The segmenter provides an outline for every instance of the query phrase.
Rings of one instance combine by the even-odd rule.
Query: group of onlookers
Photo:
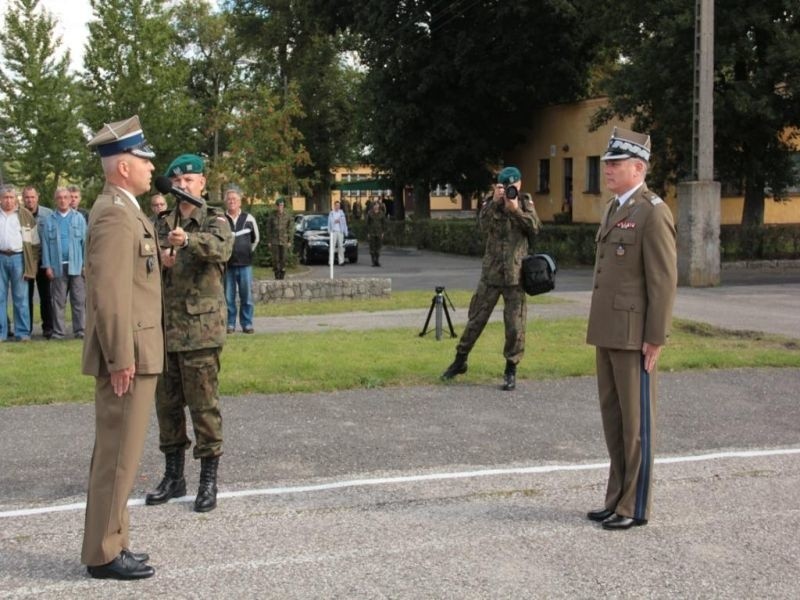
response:
[[[78,186],[58,187],[54,193],[54,209],[39,205],[39,193],[33,185],[22,189],[22,204],[18,199],[16,187],[4,184],[0,189],[0,340],[12,339],[29,342],[33,328],[33,301],[36,289],[38,293],[43,336],[47,339],[62,339],[67,337],[65,313],[68,298],[72,317],[72,336],[82,338],[84,334],[85,281],[83,260],[88,217],[88,213],[80,208],[81,192]],[[7,314],[9,291],[11,295],[13,320],[2,317]]]

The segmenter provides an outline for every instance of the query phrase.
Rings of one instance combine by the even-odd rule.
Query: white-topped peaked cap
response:
[[[107,157],[126,152],[142,158],[151,159],[155,157],[155,153],[145,139],[143,133],[138,115],[135,115],[129,118],[104,125],[87,144],[87,146],[96,148],[101,157]]]

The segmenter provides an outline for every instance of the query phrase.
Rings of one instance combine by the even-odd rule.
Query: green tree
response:
[[[467,199],[490,182],[491,168],[499,163],[504,152],[520,142],[535,106],[576,99],[586,88],[589,47],[583,34],[583,3],[560,0],[518,0],[499,2],[492,0],[446,3],[434,0],[399,3],[389,0],[354,0],[343,4],[320,0],[318,9],[326,12],[335,24],[360,34],[363,41],[358,53],[368,70],[362,94],[364,136],[371,149],[369,162],[394,174],[397,181],[414,183],[417,215],[429,215],[429,189],[437,183],[449,183]]]
[[[3,133],[0,155],[7,178],[12,170],[14,177],[21,183],[34,185],[45,202],[50,199],[55,188],[67,179],[74,177],[86,155],[84,139],[78,126],[77,89],[75,78],[69,73],[70,56],[67,50],[58,57],[61,41],[54,33],[56,20],[39,6],[39,0],[13,0],[6,12],[0,47],[3,66],[0,70],[0,129]]]
[[[83,84],[86,95],[84,118],[91,129],[95,130],[105,123],[139,114],[148,141],[158,155],[154,161],[159,172],[178,154],[199,151],[203,137],[203,117],[188,93],[189,66],[163,0],[90,0],[96,18],[89,23],[89,34],[84,61]],[[96,173],[96,165],[90,165]]]
[[[242,96],[242,90],[249,88],[250,59],[245,56],[244,46],[234,31],[229,12],[214,12],[208,1],[183,0],[175,11],[175,29],[189,67],[188,84],[189,93],[199,108],[198,113],[202,120],[200,128],[203,137],[201,150],[210,156],[213,176],[209,184],[212,189],[218,188],[217,182],[228,179],[228,175],[219,171],[221,156],[229,149],[228,124],[232,122],[237,108],[234,103],[234,99]]]
[[[786,188],[800,177],[791,167],[792,142],[799,139],[797,128],[800,124],[800,12],[794,0],[766,0],[757,4],[739,0],[722,0],[715,5],[715,61],[714,108],[716,177],[725,185],[744,191],[745,203],[742,223],[748,225],[763,224],[766,190],[771,190],[776,200],[780,199]],[[635,126],[652,134],[655,158],[653,181],[658,188],[691,177],[693,56],[694,46],[694,0],[668,0],[646,3],[625,0],[601,5],[600,13],[607,16],[595,24],[610,32],[623,58],[604,84],[611,101],[610,107],[598,115],[597,124],[616,116],[635,117]]]
[[[306,187],[308,183],[297,178],[296,172],[309,163],[309,157],[302,143],[302,135],[293,123],[303,115],[294,86],[290,86],[281,97],[265,85],[251,91],[243,92],[237,103],[236,113],[229,126],[230,149],[222,159],[220,171],[240,184],[249,196],[265,199],[284,191]]]
[[[246,43],[250,54],[255,60],[253,68],[257,82],[283,94],[293,85],[297,91],[303,114],[296,121],[310,159],[308,163],[294,167],[296,179],[308,185],[302,191],[310,193],[314,207],[320,210],[327,200],[331,182],[331,168],[335,165],[352,161],[357,155],[358,144],[354,119],[360,72],[344,60],[345,37],[327,29],[324,14],[316,9],[312,0],[232,0],[230,4],[240,38]]]

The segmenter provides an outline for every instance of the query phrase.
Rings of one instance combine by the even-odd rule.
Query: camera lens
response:
[[[518,191],[516,187],[514,186],[509,186],[505,188],[505,195],[507,199],[511,199],[512,200],[518,197]]]

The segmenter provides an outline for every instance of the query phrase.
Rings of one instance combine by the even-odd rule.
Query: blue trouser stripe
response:
[[[634,518],[639,519],[645,519],[648,500],[651,458],[651,420],[650,385],[650,375],[644,368],[645,358],[643,354],[641,363],[640,382],[640,429],[641,451],[641,461],[637,485]]]

